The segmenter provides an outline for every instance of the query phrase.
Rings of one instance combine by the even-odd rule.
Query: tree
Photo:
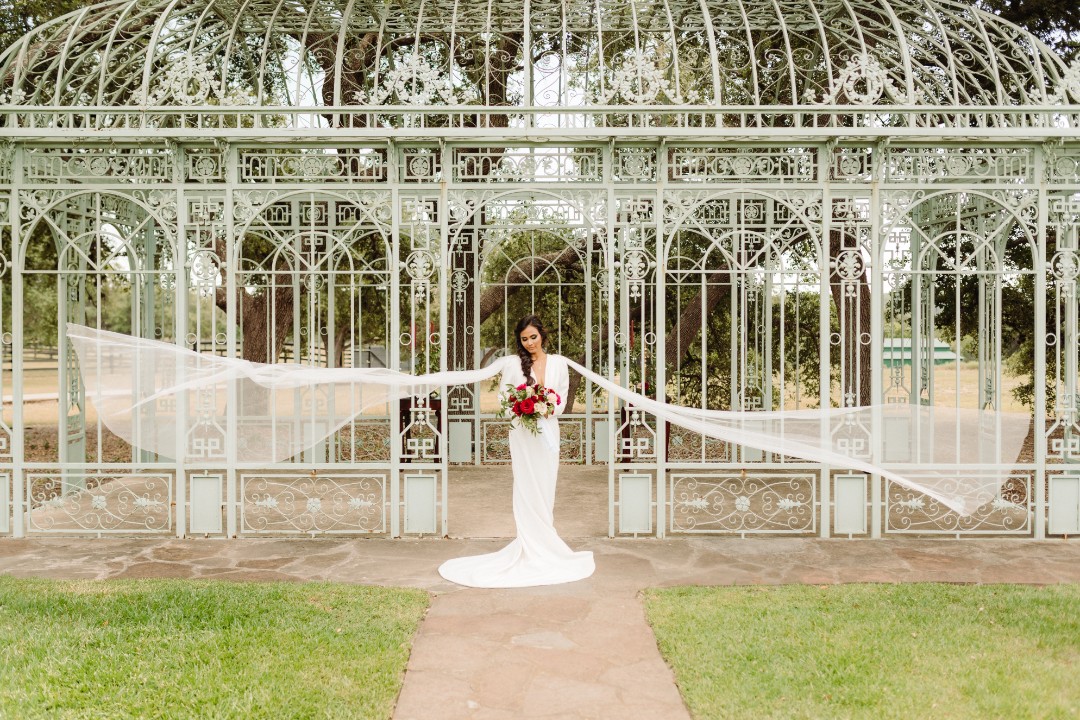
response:
[[[94,4],[88,0],[17,0],[0,0],[0,50],[8,47],[34,28],[48,21],[73,11]]]
[[[1046,43],[1069,62],[1080,60],[1080,5],[1074,0],[980,0],[976,5],[993,13],[1030,31]]]

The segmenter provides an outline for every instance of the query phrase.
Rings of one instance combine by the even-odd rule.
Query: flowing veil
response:
[[[261,463],[284,461],[325,440],[366,410],[409,396],[424,395],[447,386],[476,383],[497,376],[500,363],[476,370],[441,372],[415,376],[383,368],[319,368],[287,363],[263,364],[195,352],[176,345],[70,324],[66,331],[77,353],[86,392],[107,428],[133,446],[184,463],[230,462]],[[888,404],[851,408],[787,411],[714,411],[667,404],[631,391],[568,359],[569,367],[616,398],[661,420],[711,438],[837,467],[879,474],[903,486],[936,499],[963,516],[994,500],[1013,470],[1032,420],[1026,414],[910,404]]]

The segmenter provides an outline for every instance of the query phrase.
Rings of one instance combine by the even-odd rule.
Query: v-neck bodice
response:
[[[530,370],[530,374],[532,379],[537,383],[546,387],[546,383],[537,376],[534,363],[533,369]],[[547,363],[550,358],[550,355],[545,355],[545,378],[547,374]]]
[[[544,369],[544,381],[539,381],[534,370],[530,372],[530,377],[526,379],[521,370],[520,359],[517,355],[505,356],[501,384],[511,384],[515,386],[527,381],[540,382],[547,388],[553,390],[560,395],[562,402],[556,409],[555,415],[561,414],[565,406],[569,382],[568,368],[564,358],[559,355],[548,353],[546,357],[546,365]]]

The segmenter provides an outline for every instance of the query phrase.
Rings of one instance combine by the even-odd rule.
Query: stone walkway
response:
[[[415,643],[395,716],[401,720],[455,718],[688,718],[670,671],[660,657],[640,604],[640,591],[646,587],[680,585],[890,582],[1039,583],[1080,582],[1080,542],[1007,539],[940,539],[830,540],[779,538],[699,538],[658,540],[570,540],[572,546],[596,552],[597,573],[587,580],[567,585],[519,590],[470,590],[447,583],[436,574],[436,567],[446,558],[495,550],[506,540],[271,540],[32,539],[0,541],[0,573],[23,577],[78,578],[127,578],[170,577],[270,581],[324,580],[419,587],[435,593],[435,599]]]

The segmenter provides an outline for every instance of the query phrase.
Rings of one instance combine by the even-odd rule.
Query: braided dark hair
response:
[[[518,322],[515,329],[515,342],[517,350],[521,363],[522,372],[526,382],[529,383],[533,360],[531,354],[525,349],[521,341],[521,334],[529,327],[535,328],[539,334],[541,339],[541,347],[546,342],[547,336],[547,332],[543,325],[542,321],[535,313],[522,317]]]

